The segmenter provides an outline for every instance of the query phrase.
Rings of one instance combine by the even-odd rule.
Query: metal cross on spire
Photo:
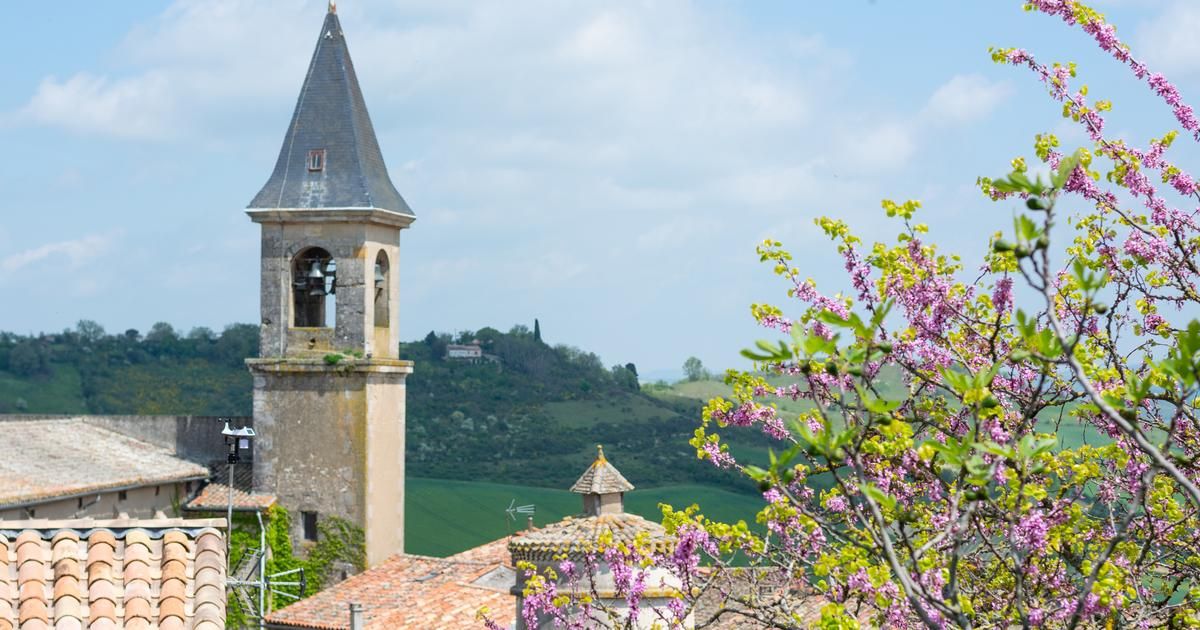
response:
[[[337,11],[336,0],[329,0],[328,5],[328,13],[336,13]]]

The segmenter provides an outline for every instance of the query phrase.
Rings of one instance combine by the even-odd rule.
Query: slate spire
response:
[[[249,204],[249,208],[311,209],[376,208],[410,216],[414,214],[390,180],[354,69],[334,3],[330,2],[316,47],[274,170],[269,180]]]

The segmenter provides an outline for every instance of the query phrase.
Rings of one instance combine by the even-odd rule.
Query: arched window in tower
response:
[[[390,324],[389,316],[390,294],[390,269],[387,254],[381,250],[377,255],[374,267],[374,305],[375,309],[374,326],[380,328],[387,328]]]
[[[330,254],[322,248],[313,247],[303,251],[294,258],[292,266],[292,287],[295,327],[333,327],[336,314],[336,263]]]

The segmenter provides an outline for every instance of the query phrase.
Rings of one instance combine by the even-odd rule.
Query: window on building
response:
[[[119,501],[123,501],[127,500],[127,491],[125,490],[121,490],[118,494],[118,499]]]
[[[336,264],[330,253],[321,248],[313,247],[301,251],[294,259],[292,265],[292,289],[295,327],[334,327],[336,320]]]
[[[77,498],[77,509],[82,509],[83,507],[84,501],[82,497]]]
[[[381,250],[376,257],[374,272],[374,283],[375,289],[374,296],[374,326],[384,328],[389,327],[390,281],[390,273],[388,257],[386,253]]]
[[[160,495],[161,487],[159,486],[155,486],[155,496],[159,496]]]
[[[308,171],[323,171],[325,167],[325,158],[326,154],[325,149],[315,149],[308,152]]]
[[[318,540],[318,513],[314,511],[304,511],[302,514],[303,540],[314,541]]]

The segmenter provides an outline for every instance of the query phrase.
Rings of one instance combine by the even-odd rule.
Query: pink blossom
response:
[[[1040,510],[1033,510],[1018,522],[1012,533],[1013,539],[1017,547],[1028,553],[1039,553],[1044,550],[1049,529],[1048,523]]]
[[[1008,277],[1004,277],[997,281],[992,298],[993,303],[998,314],[1005,314],[1011,309],[1012,303],[1012,289],[1013,283],[1012,279]]]

